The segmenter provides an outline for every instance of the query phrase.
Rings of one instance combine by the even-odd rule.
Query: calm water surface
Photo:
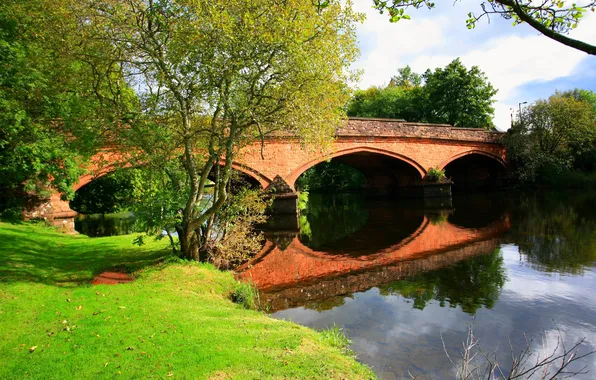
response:
[[[454,371],[442,345],[455,360],[467,335],[468,324],[472,322],[475,335],[484,350],[496,352],[503,367],[510,365],[509,339],[515,352],[524,347],[525,337],[534,338],[532,346],[537,352],[546,353],[555,349],[559,333],[568,346],[585,336],[587,343],[583,350],[596,349],[596,194],[577,193],[539,194],[496,193],[482,196],[454,197],[451,204],[436,205],[432,208],[413,202],[368,201],[357,195],[325,196],[311,195],[307,203],[302,202],[298,228],[268,233],[268,242],[260,254],[240,275],[250,277],[260,287],[262,300],[268,303],[273,316],[319,329],[337,325],[343,328],[360,360],[371,366],[382,379],[409,378],[408,372],[425,379],[452,378]],[[591,372],[576,378],[596,379],[596,354],[582,361]]]
[[[134,214],[127,212],[112,214],[104,214],[78,215],[75,219],[75,230],[80,233],[92,237],[96,237],[115,236],[129,234],[135,232],[135,221]]]

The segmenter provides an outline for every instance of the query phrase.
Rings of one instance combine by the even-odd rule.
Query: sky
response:
[[[354,10],[366,14],[366,20],[358,27],[358,41],[362,55],[353,67],[364,71],[356,87],[364,89],[374,85],[381,86],[388,84],[391,77],[396,74],[398,68],[409,65],[418,73],[445,66],[457,57],[468,67],[475,65],[485,72],[488,79],[498,91],[495,97],[495,124],[500,131],[510,127],[512,111],[518,112],[520,102],[532,103],[537,100],[547,98],[557,90],[563,91],[576,88],[583,88],[596,91],[596,56],[591,56],[551,40],[526,25],[512,26],[510,21],[491,16],[490,23],[485,19],[479,21],[475,29],[468,30],[465,22],[468,12],[479,12],[481,0],[437,1],[434,10],[408,10],[412,19],[390,24],[387,15],[380,15],[372,6],[373,0],[354,0]],[[577,28],[569,36],[596,45],[596,13],[589,12]]]

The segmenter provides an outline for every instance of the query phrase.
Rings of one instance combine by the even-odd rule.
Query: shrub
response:
[[[258,310],[260,302],[258,290],[256,286],[252,282],[238,281],[234,284],[234,288],[230,296],[233,302],[239,304],[243,305],[247,309]]]
[[[230,269],[247,261],[257,253],[262,247],[263,240],[262,233],[255,231],[255,225],[264,223],[266,219],[265,211],[271,202],[262,198],[260,191],[244,189],[230,197],[217,215],[213,223],[213,228],[205,234],[209,240],[207,244],[209,255],[209,260],[220,269]]]
[[[332,346],[341,350],[347,354],[352,355],[353,353],[349,346],[351,342],[340,327],[334,325],[334,326],[320,331],[321,335],[321,340],[328,343]]]
[[[445,172],[443,169],[431,168],[430,168],[427,173],[426,178],[431,182],[435,182],[435,183],[444,181],[446,178]]]

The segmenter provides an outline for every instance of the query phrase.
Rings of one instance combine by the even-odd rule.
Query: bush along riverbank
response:
[[[230,272],[219,271],[211,265],[172,260],[165,240],[151,242],[141,247],[132,245],[133,235],[92,239],[85,236],[66,236],[44,227],[30,224],[13,224],[0,222],[0,354],[3,364],[0,368],[0,378],[112,378],[120,375],[126,378],[333,378],[374,378],[371,369],[357,362],[345,345],[345,340],[337,339],[337,331],[322,333],[285,321],[276,320],[262,313],[232,302],[230,295],[239,287]],[[92,278],[107,269],[131,272],[135,280],[127,284],[113,285],[91,285]]]

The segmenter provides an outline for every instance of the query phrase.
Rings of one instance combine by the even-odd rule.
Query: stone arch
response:
[[[90,174],[85,174],[79,178],[78,182],[73,186],[73,190],[76,192],[77,191],[88,184],[97,179],[110,174],[114,172],[116,168],[112,167],[107,167],[96,173]]]
[[[82,187],[99,178],[113,173],[116,169],[121,168],[113,165],[108,165],[98,170],[94,173],[85,174],[80,177],[77,183],[72,187],[75,192],[82,188]],[[257,171],[243,164],[234,162],[232,164],[232,168],[249,176],[259,182],[262,188],[266,188],[271,182],[271,180]],[[224,165],[226,163],[224,161],[220,161],[220,165]],[[125,168],[131,167],[128,165],[123,168]]]
[[[388,157],[394,158],[412,166],[417,171],[420,176],[420,181],[426,174],[426,170],[414,160],[406,156],[387,150],[374,148],[366,146],[360,146],[362,147],[357,147],[345,149],[333,152],[333,153],[321,156],[304,164],[293,170],[287,179],[287,183],[293,188],[298,177],[310,168],[324,161],[335,158],[351,154],[364,152],[377,154]]]
[[[507,169],[507,164],[505,160],[501,157],[495,154],[485,151],[474,149],[457,154],[442,162],[438,169],[443,170],[449,164],[458,159],[469,155],[476,154],[488,157],[493,159],[503,166],[504,169]]]
[[[263,189],[268,188],[266,187],[273,181],[258,171],[240,163],[234,162],[232,164],[232,169],[240,172],[258,181],[262,188]],[[220,165],[223,165],[225,163],[222,161],[220,161]]]
[[[490,152],[479,150],[471,150],[459,154],[452,157],[441,165],[440,169],[445,170],[445,174],[452,180],[452,191],[464,191],[469,192],[495,189],[503,186],[506,175],[507,165],[503,158]]]

